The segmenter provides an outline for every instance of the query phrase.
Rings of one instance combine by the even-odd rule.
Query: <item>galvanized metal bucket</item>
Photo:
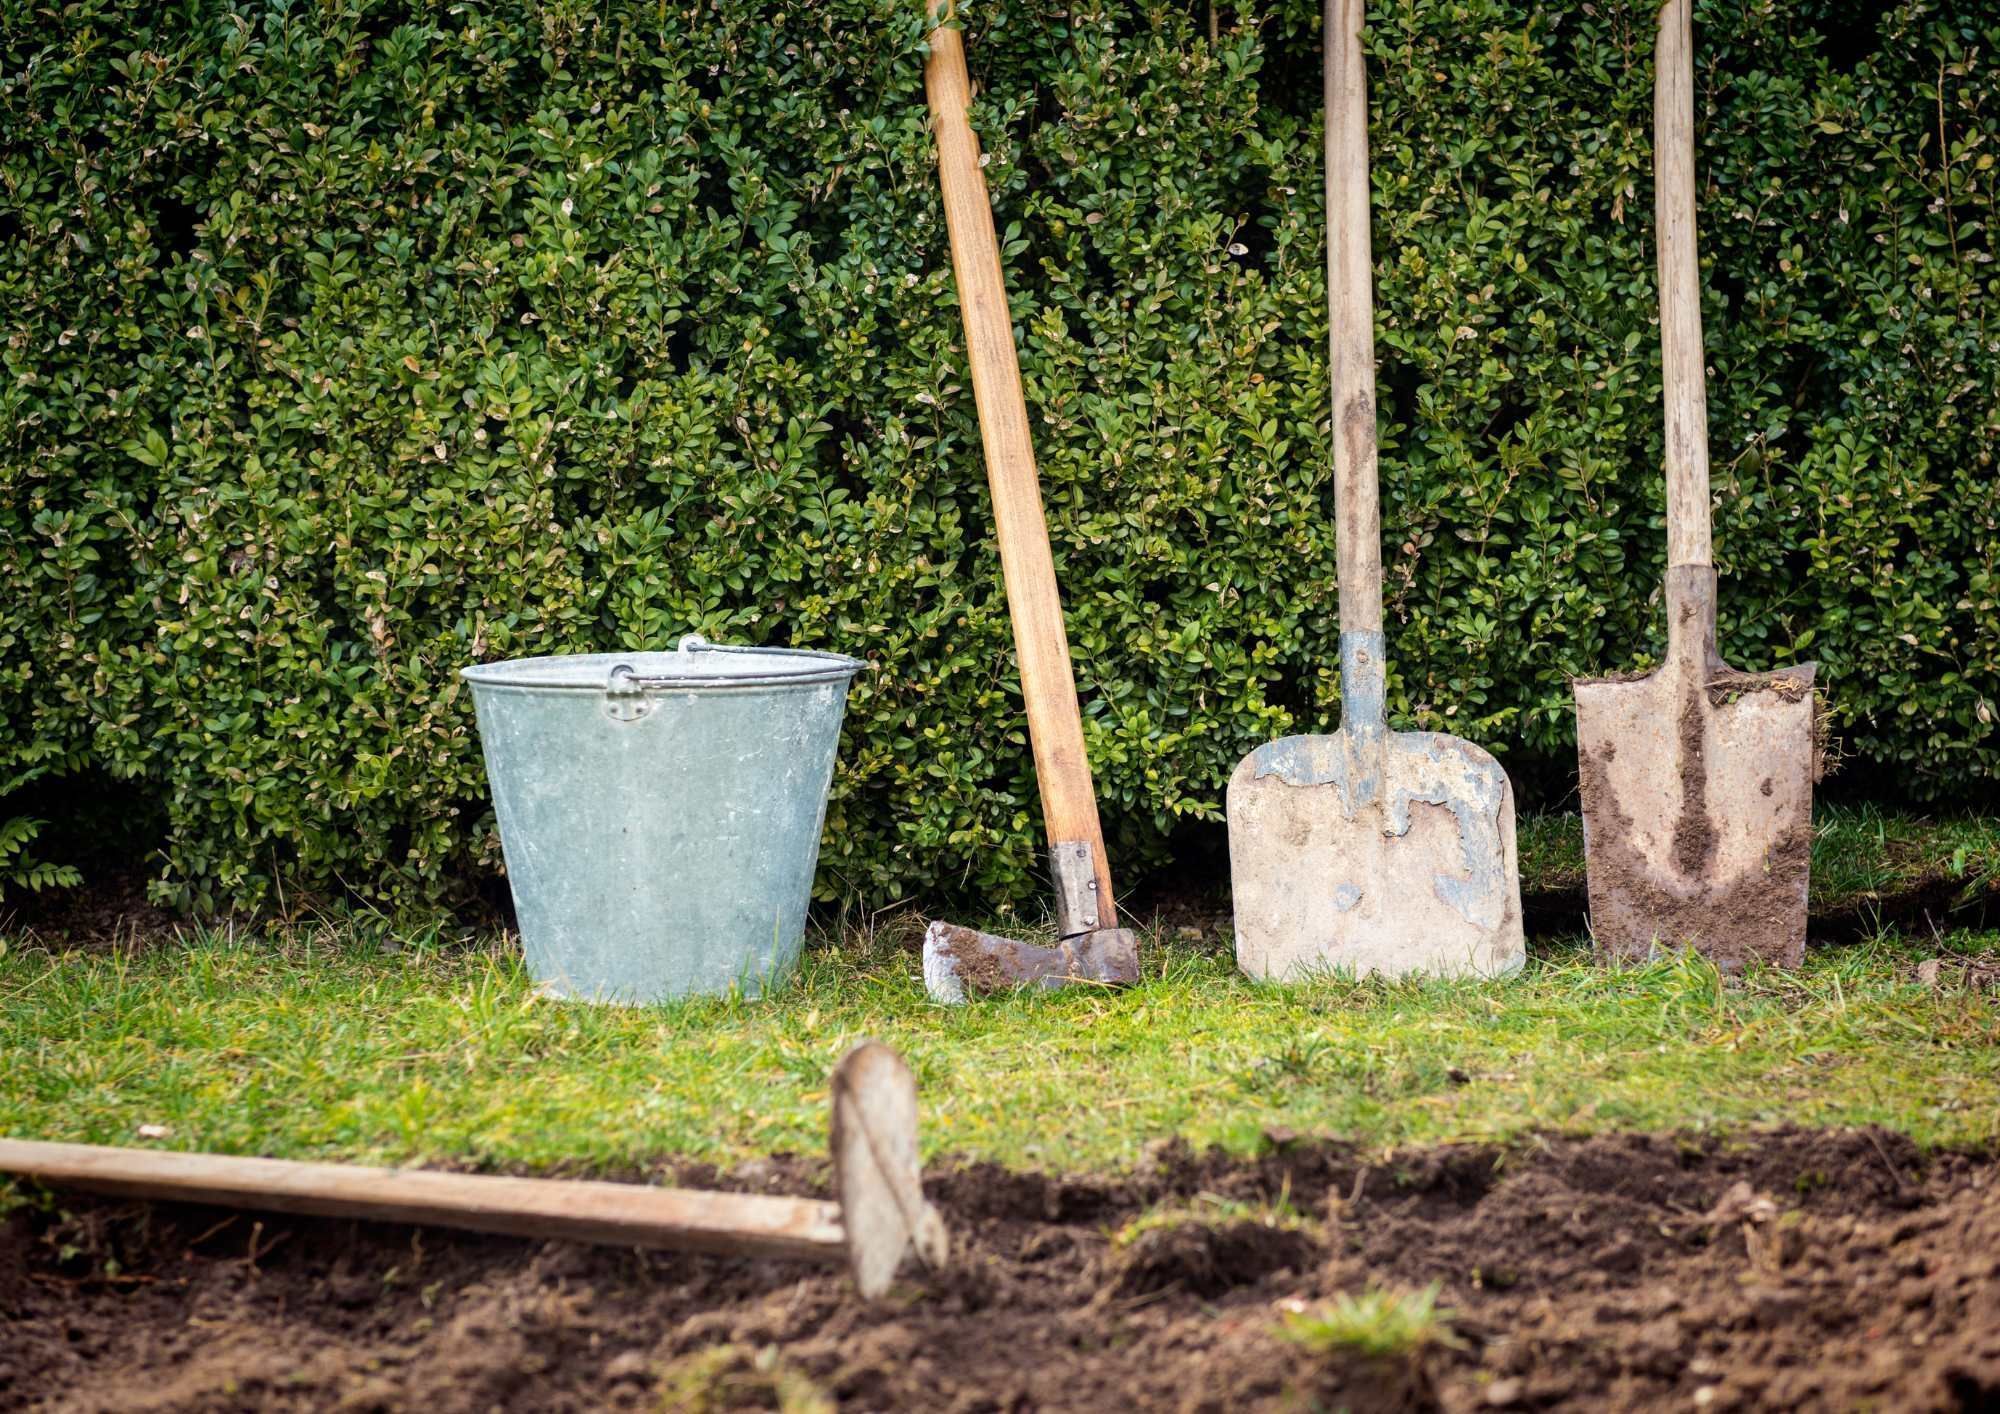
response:
[[[835,653],[713,645],[691,634],[674,651],[544,657],[480,665],[461,670],[472,690],[527,966],[544,991],[565,997],[635,1005],[703,993],[761,992],[790,971],[799,953],[848,686],[861,662]]]

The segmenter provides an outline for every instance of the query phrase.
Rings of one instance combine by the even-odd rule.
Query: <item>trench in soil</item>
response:
[[[1856,1408],[1966,1410],[2000,1408],[2000,1162],[1968,1152],[1927,1155],[1889,1131],[1791,1129],[1733,1138],[1631,1135],[1367,1155],[1337,1144],[1295,1145],[1246,1161],[1164,1145],[1136,1172],[1112,1178],[1021,1173],[983,1164],[934,1164],[926,1185],[954,1230],[954,1263],[942,1273],[910,1272],[886,1301],[862,1304],[836,1269],[462,1235],[422,1229],[64,1195],[14,1210],[0,1246],[0,1409],[886,1409],[990,1411],[1139,1409]],[[1450,1339],[1392,1358],[1306,1351],[1278,1334],[1286,1310],[1377,1286],[1409,1292],[1435,1285]],[[721,1173],[683,1168],[675,1181],[755,1191],[825,1193],[824,1161],[782,1157]]]

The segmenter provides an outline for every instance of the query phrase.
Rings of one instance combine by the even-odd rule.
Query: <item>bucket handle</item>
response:
[[[612,666],[607,674],[605,712],[612,720],[623,722],[637,721],[650,714],[653,704],[647,690],[649,686],[664,680],[643,678],[631,664],[621,662]],[[689,633],[680,638],[676,646],[676,652],[683,653],[713,651],[713,646],[699,633]]]
[[[604,710],[611,719],[627,723],[647,717],[655,705],[650,694],[676,690],[727,690],[758,691],[844,682],[864,664],[835,654],[794,652],[798,658],[824,660],[794,670],[760,671],[750,674],[683,672],[654,676],[643,675],[630,662],[615,663],[607,673]],[[675,647],[679,654],[752,655],[773,651],[762,648],[711,643],[699,634],[684,634]]]

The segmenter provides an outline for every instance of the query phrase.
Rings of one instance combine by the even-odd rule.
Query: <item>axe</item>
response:
[[[970,85],[961,33],[942,24],[935,8],[925,75],[955,276],[959,294],[1003,574],[1045,823],[1059,940],[1052,949],[933,921],[923,943],[926,987],[938,1001],[962,1002],[967,994],[1024,985],[1059,986],[1074,979],[1116,984],[1138,979],[1136,941],[1118,922],[1080,716],[990,203],[968,114]]]

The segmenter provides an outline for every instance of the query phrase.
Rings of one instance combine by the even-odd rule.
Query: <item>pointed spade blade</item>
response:
[[[1814,664],[1763,674],[1739,673],[1716,662],[1708,668],[1667,667],[1640,678],[1577,681],[1575,688],[1591,928],[1601,955],[1641,961],[1664,950],[1693,947],[1728,972],[1754,958],[1787,968],[1801,963],[1805,940],[1811,840],[1811,800],[1816,770]]]

